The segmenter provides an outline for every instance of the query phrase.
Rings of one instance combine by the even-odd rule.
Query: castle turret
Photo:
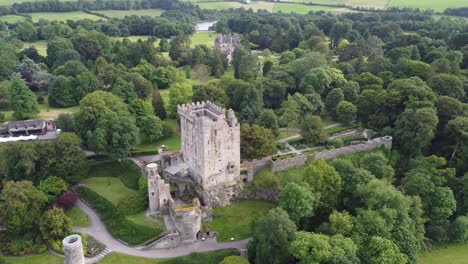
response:
[[[81,237],[82,236],[74,234],[76,235],[71,235],[64,238],[62,242],[64,250],[65,259],[64,263],[67,264],[85,264],[85,261],[83,247]]]
[[[145,166],[145,170],[147,178],[148,184],[149,209],[150,214],[154,215],[155,214],[160,214],[166,208],[168,203],[171,198],[170,193],[170,185],[165,183],[161,178],[158,172],[158,165],[155,163],[151,163]]]

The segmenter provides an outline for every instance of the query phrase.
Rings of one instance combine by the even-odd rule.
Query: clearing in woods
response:
[[[96,21],[99,20],[104,19],[104,18],[90,14],[78,11],[74,12],[46,12],[32,13],[28,14],[31,15],[33,22],[37,22],[41,19],[52,21],[64,21],[71,20],[75,21],[77,20],[88,19]]]
[[[149,16],[154,17],[162,15],[160,14],[165,10],[161,9],[142,9],[138,10],[101,10],[93,11],[93,13],[97,14],[101,14],[111,18],[123,18],[126,16],[130,16],[134,15],[139,16]]]

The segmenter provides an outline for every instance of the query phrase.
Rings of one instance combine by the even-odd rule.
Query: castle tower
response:
[[[182,150],[184,162],[188,164],[191,176],[206,190],[213,189],[218,186],[233,186],[240,178],[240,126],[234,114],[233,110],[229,110],[226,116],[226,110],[210,102],[202,102],[178,106],[178,112],[180,117],[182,145]]]
[[[84,252],[83,249],[81,237],[80,235],[70,235],[63,239],[62,244],[63,244],[65,259],[64,263],[67,264],[85,264]]]
[[[161,178],[158,172],[158,165],[155,163],[151,163],[145,166],[145,172],[147,177],[148,185],[149,209],[151,215],[157,214],[161,214],[165,208],[171,198],[170,193],[170,185],[165,183]]]

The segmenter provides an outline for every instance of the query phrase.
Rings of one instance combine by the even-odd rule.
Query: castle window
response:
[[[154,192],[150,193],[153,195],[151,196],[154,196]]]

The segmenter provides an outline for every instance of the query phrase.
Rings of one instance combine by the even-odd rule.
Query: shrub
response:
[[[41,237],[32,233],[29,233],[23,236],[14,237],[7,245],[9,246],[6,249],[9,254],[18,256],[37,253],[37,254],[45,252],[47,248]]]
[[[144,196],[139,193],[138,194],[134,194],[124,198],[120,200],[116,208],[116,209],[119,213],[120,214],[125,215],[129,215],[136,214],[140,212],[145,210],[146,206],[145,199],[146,201],[145,196]]]
[[[4,122],[5,120],[5,114],[4,113],[0,113],[0,122]]]
[[[59,196],[57,203],[58,207],[59,207],[66,211],[74,205],[76,204],[77,200],[78,199],[76,194],[75,193],[71,191],[68,191]]]
[[[160,234],[163,230],[138,225],[133,223],[126,219],[124,215],[110,202],[92,190],[86,187],[80,187],[75,191],[92,206],[99,214],[102,220],[105,224],[111,235],[124,241],[132,245],[140,244]]]
[[[343,140],[341,138],[338,138],[334,139],[329,139],[327,142],[327,148],[338,148],[343,146]]]
[[[165,139],[163,138],[168,138],[173,134],[173,130],[171,124],[167,122],[162,122],[163,132],[162,138]]]
[[[43,96],[38,96],[36,100],[38,104],[44,104],[45,100]]]

